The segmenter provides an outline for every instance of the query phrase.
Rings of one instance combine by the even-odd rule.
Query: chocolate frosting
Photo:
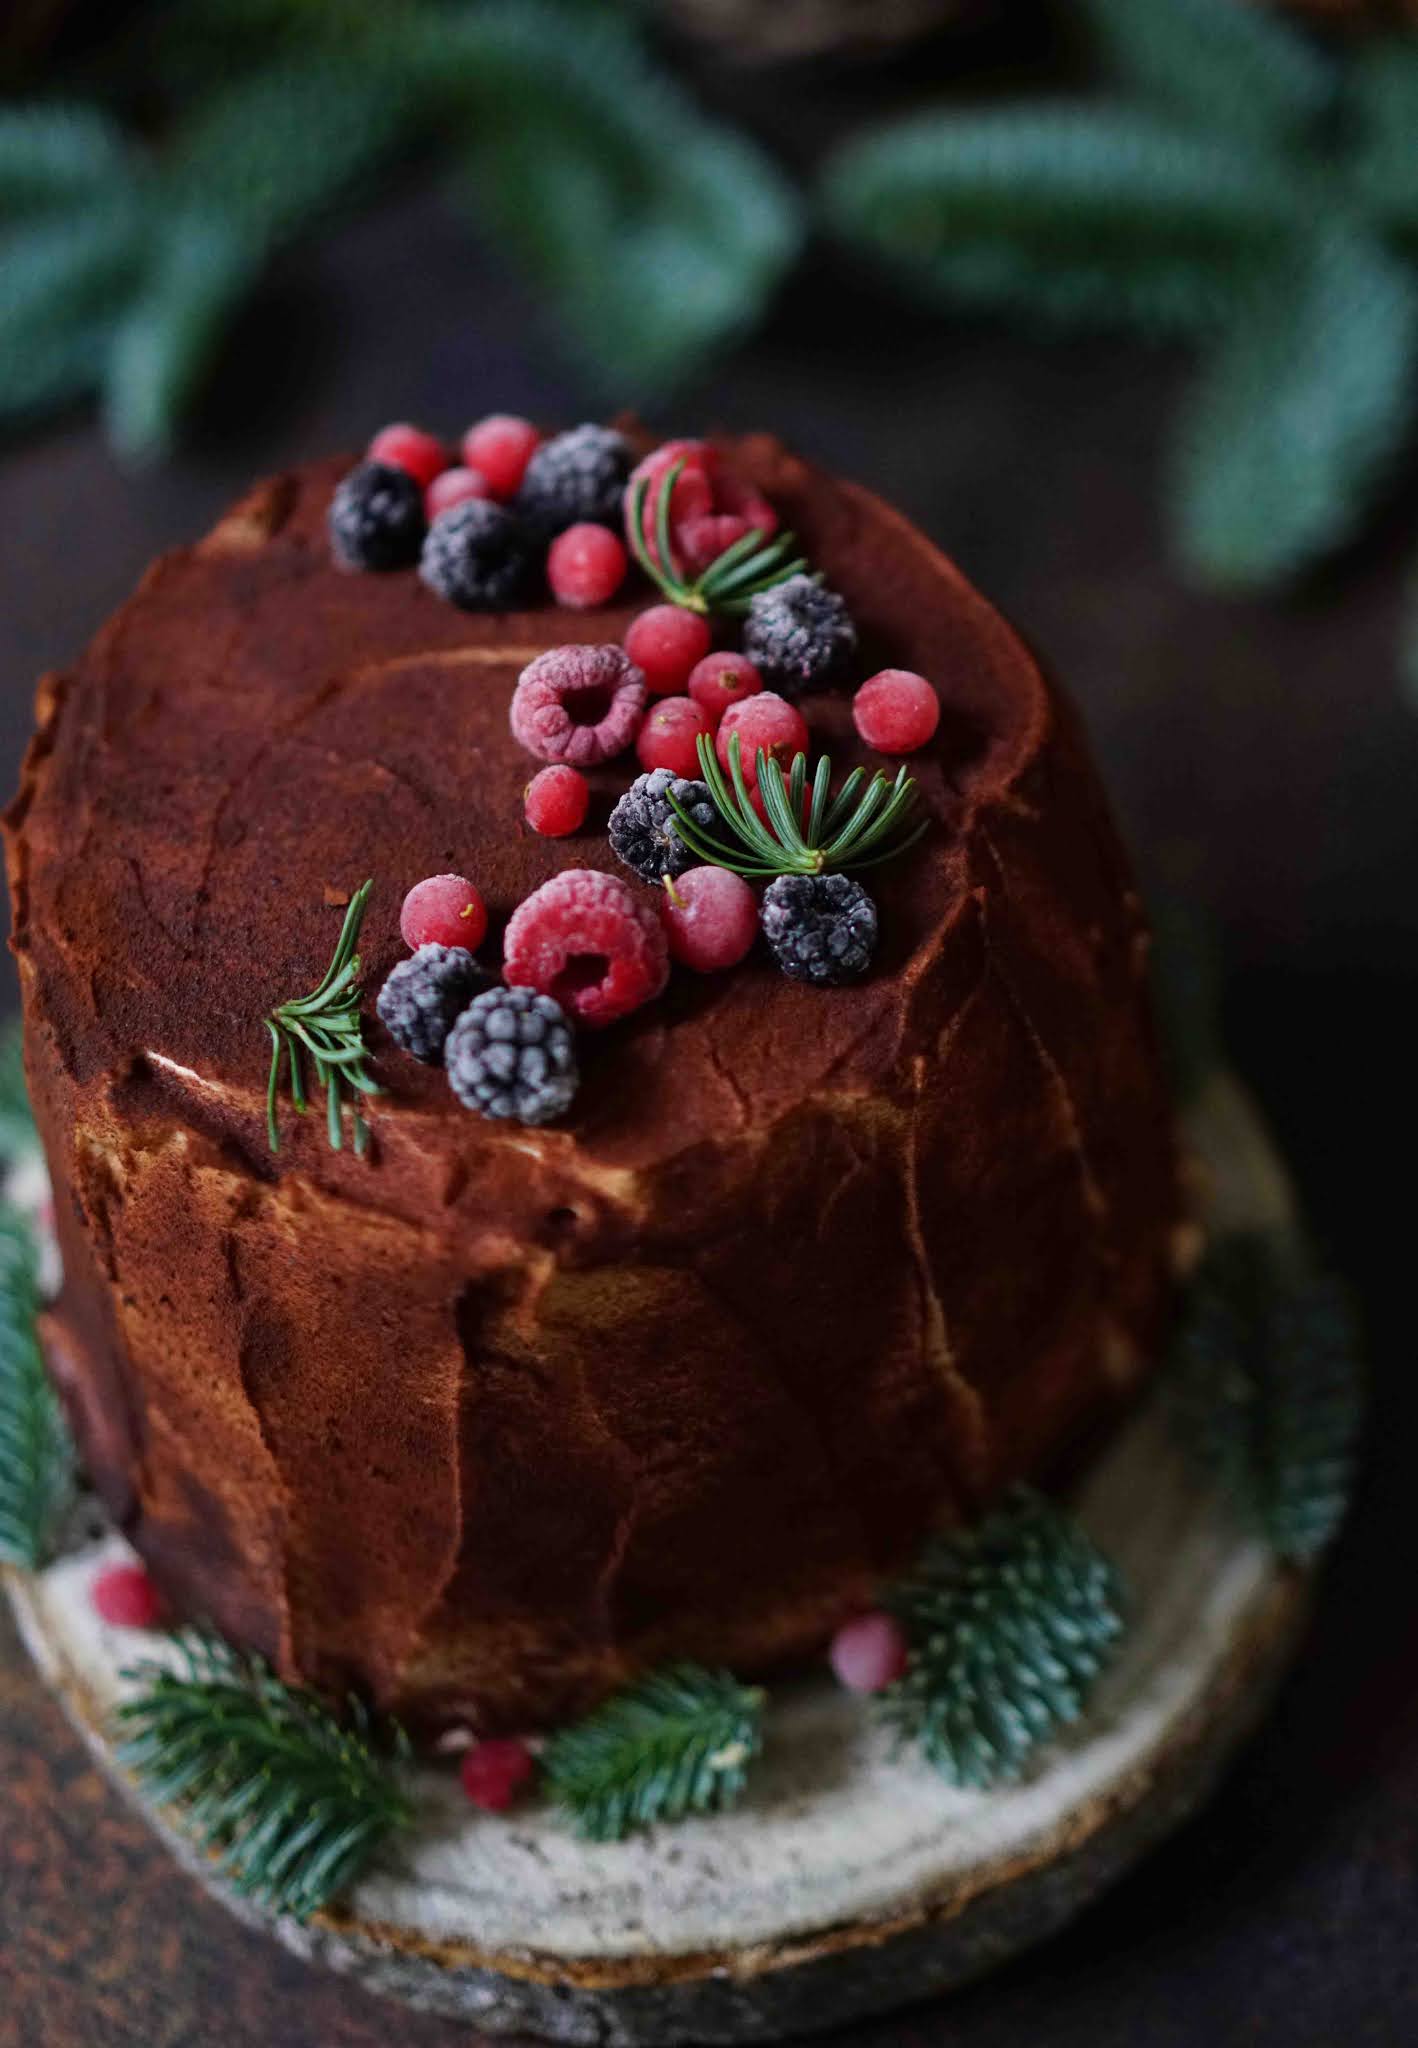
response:
[[[450,869],[472,876],[490,904],[489,963],[513,908],[565,866],[615,867],[603,822],[631,767],[597,769],[589,827],[570,841],[539,840],[520,821],[529,762],[507,730],[519,670],[550,645],[618,640],[645,593],[604,611],[462,615],[405,573],[348,576],[330,564],[324,521],[339,461],[267,481],[196,545],[163,557],[69,675],[48,678],[6,837],[32,1086],[55,1182],[66,1278],[46,1339],[95,1483],[171,1597],[298,1676],[360,1684],[414,1718],[519,1727],[564,1716],[648,1662],[679,1654],[753,1671],[809,1653],[939,1526],[976,1514],[1010,1480],[1052,1472],[1134,1387],[1165,1308],[1177,1194],[1172,1129],[1147,1010],[1143,918],[1076,721],[1014,633],[940,554],[892,508],[754,436],[725,450],[776,506],[859,621],[863,674],[888,661],[929,675],[945,704],[937,741],[912,762],[934,823],[919,847],[871,877],[883,928],[876,968],[860,986],[823,992],[782,978],[765,955],[715,978],[677,973],[666,996],[583,1043],[584,1086],[568,1118],[547,1130],[484,1122],[457,1107],[442,1076],[397,1052],[366,1005],[377,1080],[370,1159],[328,1150],[323,1117],[282,1113],[282,1151],[269,1154],[264,1127],[268,1010],[319,980],[350,892],[375,877],[362,951],[370,994],[402,954],[398,906],[413,880]],[[861,758],[845,693],[804,702],[815,743],[841,768]]]

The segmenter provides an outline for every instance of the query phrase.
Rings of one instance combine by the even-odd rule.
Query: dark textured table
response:
[[[852,2033],[855,2048],[890,2042],[929,2048],[1257,2048],[1395,2048],[1418,2040],[1418,1597],[1413,1566],[1418,1394],[1410,1307],[1412,1059],[1418,1024],[1418,723],[1397,692],[1393,652],[1401,595],[1401,525],[1288,604],[1233,604],[1184,592],[1164,566],[1155,501],[1167,397],[1182,366],[1122,346],[1053,348],[891,317],[860,281],[817,267],[793,287],[768,331],[710,385],[686,395],[666,427],[764,425],[903,502],[1050,655],[1084,703],[1147,880],[1186,888],[1220,920],[1230,1051],[1274,1120],[1321,1238],[1363,1301],[1377,1386],[1369,1460],[1357,1512],[1329,1568],[1315,1628],[1285,1700],[1211,1809],[1064,1937],[962,1998]],[[344,232],[249,322],[218,382],[228,436],[152,478],[119,477],[84,423],[10,455],[0,467],[0,597],[4,780],[12,785],[34,675],[74,652],[159,548],[199,530],[252,472],[361,437],[380,419],[407,414],[450,428],[492,407],[567,419],[587,404],[547,351],[527,347],[531,313],[517,287],[434,203],[407,202]],[[414,2048],[469,2041],[466,2030],[400,2012],[291,1960],[199,1896],[98,1778],[0,1623],[0,2048],[372,2048],[394,2037]]]

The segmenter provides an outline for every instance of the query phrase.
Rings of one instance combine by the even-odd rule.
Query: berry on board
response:
[[[809,748],[809,730],[798,708],[773,691],[762,691],[729,708],[721,720],[715,739],[717,756],[727,775],[730,771],[730,742],[736,734],[740,740],[741,760],[746,786],[753,792],[757,784],[757,755],[761,749],[786,770],[796,754]]]
[[[517,512],[544,543],[576,523],[589,521],[619,528],[622,496],[630,468],[631,453],[628,441],[618,432],[592,424],[584,424],[539,445],[530,457],[516,499]],[[474,461],[474,466],[486,469],[485,462]]]
[[[574,1098],[579,1080],[573,1035],[564,1010],[555,999],[526,987],[494,987],[475,997],[456,1022],[445,1043],[444,1064],[453,1093],[464,1106],[488,1117],[538,1125],[562,1115]]]
[[[682,841],[668,797],[670,791],[695,823],[711,833],[720,822],[707,785],[697,779],[685,779],[664,768],[640,775],[614,806],[608,822],[608,840],[617,858],[645,881],[659,883],[663,877],[679,875],[694,865],[698,857]]]
[[[467,610],[499,610],[509,608],[527,596],[533,584],[536,565],[534,545],[520,522],[508,510],[485,499],[468,498],[441,514],[429,528],[420,556],[420,576],[425,585],[445,600]]]
[[[97,1574],[90,1588],[91,1603],[99,1618],[109,1625],[140,1629],[152,1629],[160,1625],[165,1618],[166,1604],[161,1593],[145,1569],[139,1564],[115,1564],[105,1568]]]
[[[700,735],[710,735],[713,729],[709,714],[688,696],[659,698],[648,710],[637,737],[636,750],[641,766],[647,771],[664,768],[679,776],[693,777],[699,768],[697,740]]]
[[[475,953],[487,931],[487,911],[478,890],[465,878],[453,873],[426,878],[410,888],[401,907],[400,928],[404,942],[412,951],[431,943]]]
[[[484,476],[477,470],[463,466],[456,466],[444,470],[431,481],[425,491],[425,512],[430,523],[455,506],[472,499],[490,499],[493,495]]]
[[[862,684],[853,698],[852,715],[857,732],[866,744],[886,754],[906,754],[921,748],[935,734],[940,718],[940,699],[928,680],[917,673],[898,669],[884,669]]]
[[[843,984],[862,977],[870,965],[877,938],[876,905],[862,885],[844,873],[814,875],[790,874],[777,877],[765,891],[760,916],[763,931],[782,971],[791,978],[824,986]]]
[[[861,1614],[839,1627],[829,1647],[829,1663],[840,1684],[849,1691],[866,1694],[879,1693],[902,1676],[908,1663],[909,1649],[904,1630],[895,1617],[880,1609]]]
[[[558,603],[568,608],[589,609],[607,604],[620,588],[628,567],[628,554],[620,538],[605,526],[583,521],[567,529],[553,540],[547,554],[546,570],[548,583]]]
[[[461,1786],[471,1802],[483,1811],[499,1813],[510,1809],[536,1776],[537,1763],[527,1744],[515,1738],[481,1740],[467,1751],[460,1766]]]
[[[504,948],[504,972],[510,987],[536,990],[552,998],[585,1025],[601,1028],[662,993],[669,974],[668,946],[655,907],[616,876],[587,869],[569,869],[553,877],[519,905],[508,925]]]
[[[538,759],[586,767],[604,762],[624,751],[634,739],[644,712],[646,693],[644,677],[619,647],[569,645],[544,651],[523,669],[511,701],[510,724],[514,738]]]
[[[393,465],[364,460],[344,477],[333,492],[328,518],[329,537],[335,565],[346,570],[390,571],[409,566],[418,559],[426,529],[423,489],[405,470]]]
[[[577,769],[564,762],[543,767],[529,782],[524,793],[524,810],[527,823],[541,836],[562,837],[575,833],[585,821],[589,805],[590,791],[585,779]]]
[[[397,1045],[427,1064],[441,1063],[444,1044],[455,1020],[489,980],[465,945],[422,944],[410,958],[395,965],[386,979],[376,1001],[377,1013]]]
[[[792,698],[837,681],[857,650],[857,632],[843,598],[808,574],[799,572],[751,598],[743,633],[743,650],[760,671],[768,687]]]
[[[709,651],[712,635],[704,616],[672,604],[658,604],[638,614],[627,630],[624,643],[628,654],[645,675],[648,688],[656,695],[682,694],[696,665]]]
[[[758,902],[753,890],[743,878],[718,866],[703,865],[665,879],[660,910],[672,959],[698,972],[712,973],[737,965],[751,949],[758,932]]]
[[[729,707],[764,689],[763,679],[755,667],[744,655],[734,651],[708,654],[695,665],[688,678],[687,692],[708,714],[715,729]]]
[[[529,420],[508,414],[491,414],[475,423],[463,436],[460,451],[463,463],[481,473],[487,480],[492,496],[501,501],[512,500],[520,487],[529,461],[541,438],[538,430]]]
[[[451,453],[438,438],[409,423],[395,423],[382,428],[371,440],[366,451],[367,459],[396,466],[409,474],[425,490],[435,477],[450,466]]]

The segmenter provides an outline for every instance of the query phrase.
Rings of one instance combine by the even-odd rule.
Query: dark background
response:
[[[1412,1057],[1418,1020],[1418,723],[1393,673],[1403,564],[1399,520],[1292,600],[1236,603],[1184,591],[1165,564],[1156,510],[1163,427],[1180,365],[1130,344],[1048,347],[907,312],[850,269],[818,257],[794,277],[766,332],[653,424],[675,431],[762,425],[901,502],[1047,654],[1083,704],[1147,883],[1208,910],[1220,934],[1224,1035],[1290,1159],[1317,1236],[1359,1294],[1376,1391],[1362,1495],[1325,1576],[1316,1623],[1283,1702],[1211,1808],[1061,1939],[951,2002],[852,2031],[854,2048],[1124,2048],[1354,2048],[1418,2042],[1418,1643],[1410,1466],[1418,1440],[1409,1268],[1414,1256]],[[590,407],[515,280],[432,197],[397,199],[289,264],[245,318],[220,370],[210,414],[222,429],[163,472],[132,478],[116,471],[93,425],[78,421],[0,460],[0,776],[13,787],[36,675],[76,652],[157,551],[200,531],[255,472],[363,439],[385,418],[412,417],[449,433],[493,408],[569,424]],[[91,1769],[0,1619],[0,2042],[7,2048],[370,2048],[393,2037],[413,2048],[469,2043],[468,2030],[407,2014],[294,1962],[201,1897]]]

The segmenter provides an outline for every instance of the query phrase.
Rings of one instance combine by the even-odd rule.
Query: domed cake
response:
[[[590,815],[570,837],[538,837],[523,817],[532,759],[509,728],[510,700],[527,665],[562,644],[615,647],[657,593],[639,571],[601,608],[569,612],[534,587],[502,611],[461,611],[407,567],[352,575],[332,561],[328,518],[346,463],[324,463],[261,484],[203,540],[162,558],[69,674],[47,678],[7,839],[30,1082],[54,1183],[65,1280],[44,1334],[91,1479],[175,1607],[266,1653],[285,1676],[359,1686],[419,1724],[551,1725],[646,1666],[681,1656],[751,1674],[810,1655],[940,1528],[975,1518],[1010,1482],[1064,1473],[1138,1387],[1165,1317],[1178,1212],[1173,1126],[1149,1023],[1142,914],[1076,718],[1018,637],[925,538],[878,499],[756,436],[720,446],[741,491],[764,497],[857,627],[851,671],[798,705],[835,775],[884,765],[856,733],[852,689],[886,665],[927,677],[941,700],[935,736],[909,759],[927,830],[866,876],[880,929],[869,972],[826,988],[782,972],[762,938],[741,965],[711,975],[679,966],[629,1014],[575,1037],[580,1090],[553,1122],[480,1115],[388,1035],[374,1000],[402,959],[401,902],[419,879],[453,871],[473,881],[491,916],[479,961],[494,982],[508,920],[562,870],[615,874],[653,923],[663,894],[617,861],[606,816],[638,772],[634,753],[588,767]],[[373,880],[359,946],[369,1145],[331,1149],[324,1115],[296,1116],[283,1086],[268,1143],[269,1015],[318,984],[365,878]],[[562,999],[607,966],[573,956]]]

